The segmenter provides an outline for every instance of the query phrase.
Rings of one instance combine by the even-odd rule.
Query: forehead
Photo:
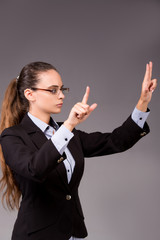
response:
[[[60,74],[54,70],[50,69],[52,70],[50,70],[43,72],[42,72],[38,74],[39,81],[38,85],[40,85],[41,87],[45,86],[43,87],[48,87],[54,85],[61,86],[62,84],[62,80]]]

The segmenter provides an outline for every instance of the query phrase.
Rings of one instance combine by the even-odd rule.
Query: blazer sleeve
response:
[[[84,157],[91,157],[107,155],[121,152],[125,151],[130,148],[139,140],[143,137],[150,132],[149,126],[146,122],[142,130],[138,125],[132,120],[131,115],[120,127],[116,128],[113,132],[109,133],[94,132],[89,134],[81,131],[78,131],[77,133],[80,140],[84,155]]]
[[[23,133],[23,129],[18,129],[18,131],[16,127],[6,128],[2,133],[0,142],[2,147],[2,150],[6,164],[10,167],[13,172],[18,174],[26,178],[37,181],[44,181],[48,174],[55,169],[60,162],[65,159],[65,156],[60,155],[60,154],[56,148],[50,140],[46,140],[46,141],[39,150],[36,148],[29,138],[26,137],[25,133]]]

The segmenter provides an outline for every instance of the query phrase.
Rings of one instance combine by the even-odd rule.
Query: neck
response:
[[[41,113],[30,110],[28,111],[35,117],[36,117],[42,121],[48,124],[49,124],[50,118],[50,114],[45,113]]]

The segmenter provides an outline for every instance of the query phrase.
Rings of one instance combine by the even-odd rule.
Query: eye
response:
[[[51,90],[53,94],[56,94],[57,92],[57,88],[54,88]]]
[[[62,94],[67,94],[69,92],[69,88],[64,88],[63,86],[60,90],[64,93]]]

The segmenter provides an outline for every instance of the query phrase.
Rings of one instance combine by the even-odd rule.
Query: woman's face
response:
[[[59,90],[63,85],[61,77],[58,72],[57,72],[54,70],[48,70],[48,71],[38,74],[38,77],[39,81],[36,87],[36,88],[45,89],[49,89],[51,90],[58,89],[58,90],[57,94],[52,94],[54,93],[47,91],[38,89],[34,91],[33,90],[34,98],[35,99],[30,106],[36,113],[41,114],[49,114],[54,113],[52,114],[60,113],[62,108],[63,102],[63,101],[65,97],[61,90]]]

